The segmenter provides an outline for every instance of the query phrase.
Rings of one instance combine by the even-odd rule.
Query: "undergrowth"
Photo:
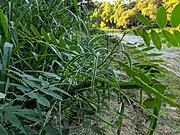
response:
[[[99,123],[103,123],[117,128],[117,134],[120,134],[122,127],[125,103],[127,101],[136,105],[152,117],[149,129],[149,135],[153,133],[157,123],[159,110],[160,110],[162,101],[166,101],[175,106],[179,106],[179,103],[164,94],[166,87],[157,80],[157,75],[163,72],[158,63],[163,61],[151,59],[161,54],[149,52],[155,47],[147,47],[144,43],[140,44],[132,44],[124,42],[123,39],[126,34],[125,32],[121,38],[111,37],[100,31],[90,28],[88,18],[89,13],[87,5],[76,1],[46,0],[41,0],[23,1],[16,0],[6,2],[1,6],[0,17],[1,21],[0,25],[1,33],[1,52],[0,62],[1,68],[0,80],[1,91],[0,96],[1,100],[0,105],[0,133],[3,135],[46,135],[90,134],[105,134],[107,131]],[[117,117],[117,125],[107,118],[103,117],[110,109],[108,105],[112,94],[116,95],[118,106]],[[134,99],[128,95],[127,90],[139,89],[140,99]],[[143,99],[142,94],[142,90],[148,95],[148,99]]]

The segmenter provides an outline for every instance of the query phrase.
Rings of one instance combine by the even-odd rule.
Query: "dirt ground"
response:
[[[137,108],[133,108],[132,106],[126,105],[124,114],[125,114],[123,121],[123,125],[121,135],[146,135],[149,123],[150,123],[150,119],[147,114],[145,116],[141,109]],[[175,133],[179,125],[180,127],[180,115],[179,110],[175,109],[177,108],[172,108],[168,106],[167,106],[163,108],[162,107],[161,116],[158,122],[158,125],[154,134],[155,135],[180,135],[180,131],[179,133]],[[117,133],[116,134],[117,129],[113,128],[107,127],[108,133],[106,134],[111,135],[116,135]],[[115,101],[111,101],[110,104],[112,110],[116,109],[118,106],[117,102]],[[117,115],[116,113],[112,111],[112,112],[108,117],[115,120],[117,119]],[[117,121],[115,121],[115,124],[117,124]]]

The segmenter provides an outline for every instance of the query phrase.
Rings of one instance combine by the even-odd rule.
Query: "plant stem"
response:
[[[61,101],[59,101],[59,131],[60,135],[62,135],[62,131],[61,118]]]

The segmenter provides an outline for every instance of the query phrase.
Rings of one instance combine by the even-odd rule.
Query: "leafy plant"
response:
[[[162,91],[163,86],[157,80],[157,75],[163,72],[158,63],[163,61],[151,59],[161,54],[150,52],[154,49],[151,45],[149,33],[144,29],[137,30],[137,34],[143,37],[145,44],[131,44],[123,41],[126,32],[119,38],[109,36],[105,33],[91,28],[87,19],[88,8],[80,2],[75,0],[71,2],[62,0],[50,1],[43,0],[21,1],[13,1],[5,2],[1,7],[0,17],[1,21],[0,25],[1,33],[1,78],[0,82],[1,88],[0,99],[1,97],[0,110],[0,130],[2,134],[7,135],[20,134],[24,135],[35,134],[41,135],[48,134],[52,135],[59,134],[103,134],[107,131],[98,123],[102,123],[118,128],[118,134],[121,134],[125,105],[125,101],[129,100],[148,113],[152,116],[149,133],[152,134],[156,126],[157,119],[162,102],[164,100],[169,103],[179,107],[179,103],[167,96]],[[114,124],[109,119],[102,117],[111,109],[108,105],[108,101],[115,92],[118,102],[118,125]],[[126,93],[126,89],[139,89],[141,97],[139,101],[134,100]],[[157,33],[151,29],[151,36],[156,48],[160,50],[162,46]],[[138,14],[140,20],[150,26],[150,22],[143,16]],[[117,76],[116,70],[122,70],[126,75]],[[173,35],[164,31],[164,37],[167,39]],[[148,95],[148,99],[142,98],[142,90]],[[179,34],[175,31],[175,41]],[[152,102],[148,100],[155,102],[157,106],[152,106]],[[148,107],[154,110],[149,110]]]
[[[149,86],[145,84],[141,78],[136,78],[139,83],[140,84],[141,84],[143,88],[148,89],[150,90],[146,92],[152,92],[156,98],[157,99],[149,99],[144,102],[145,106],[149,108],[154,108],[153,114],[158,117],[161,107],[162,102],[162,98],[163,98],[168,102],[171,104],[178,106],[180,105],[178,102],[177,104],[168,97],[164,97],[164,94],[166,87],[160,84],[154,84],[154,88]],[[178,43],[178,30],[176,30],[175,29],[174,34],[172,34],[164,29],[167,23],[167,13],[164,7],[161,7],[158,11],[156,17],[158,26],[162,29],[162,34],[169,44],[176,47],[179,46]],[[161,40],[159,34],[157,34],[151,27],[151,38],[156,48],[160,50],[162,46]],[[171,25],[172,27],[176,27],[180,25],[180,24],[175,18],[177,15],[178,8],[180,4],[177,4],[172,13],[171,18]],[[151,119],[151,122],[148,131],[147,135],[152,135],[157,125],[157,117],[156,119],[155,117]],[[145,42],[148,46],[147,42],[150,42],[150,38],[147,38],[147,35],[141,34],[138,29],[138,31],[135,32],[139,34],[138,35],[142,36]],[[142,16],[138,16],[139,20],[146,25],[147,25],[147,19],[146,19]],[[156,89],[157,91],[154,90]],[[156,105],[155,103],[156,101]]]

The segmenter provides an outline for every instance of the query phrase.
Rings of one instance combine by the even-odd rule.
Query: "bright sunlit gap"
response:
[[[119,0],[93,0],[91,1],[98,2],[110,2],[112,4],[117,2]],[[136,0],[123,0],[124,3],[128,3]]]

